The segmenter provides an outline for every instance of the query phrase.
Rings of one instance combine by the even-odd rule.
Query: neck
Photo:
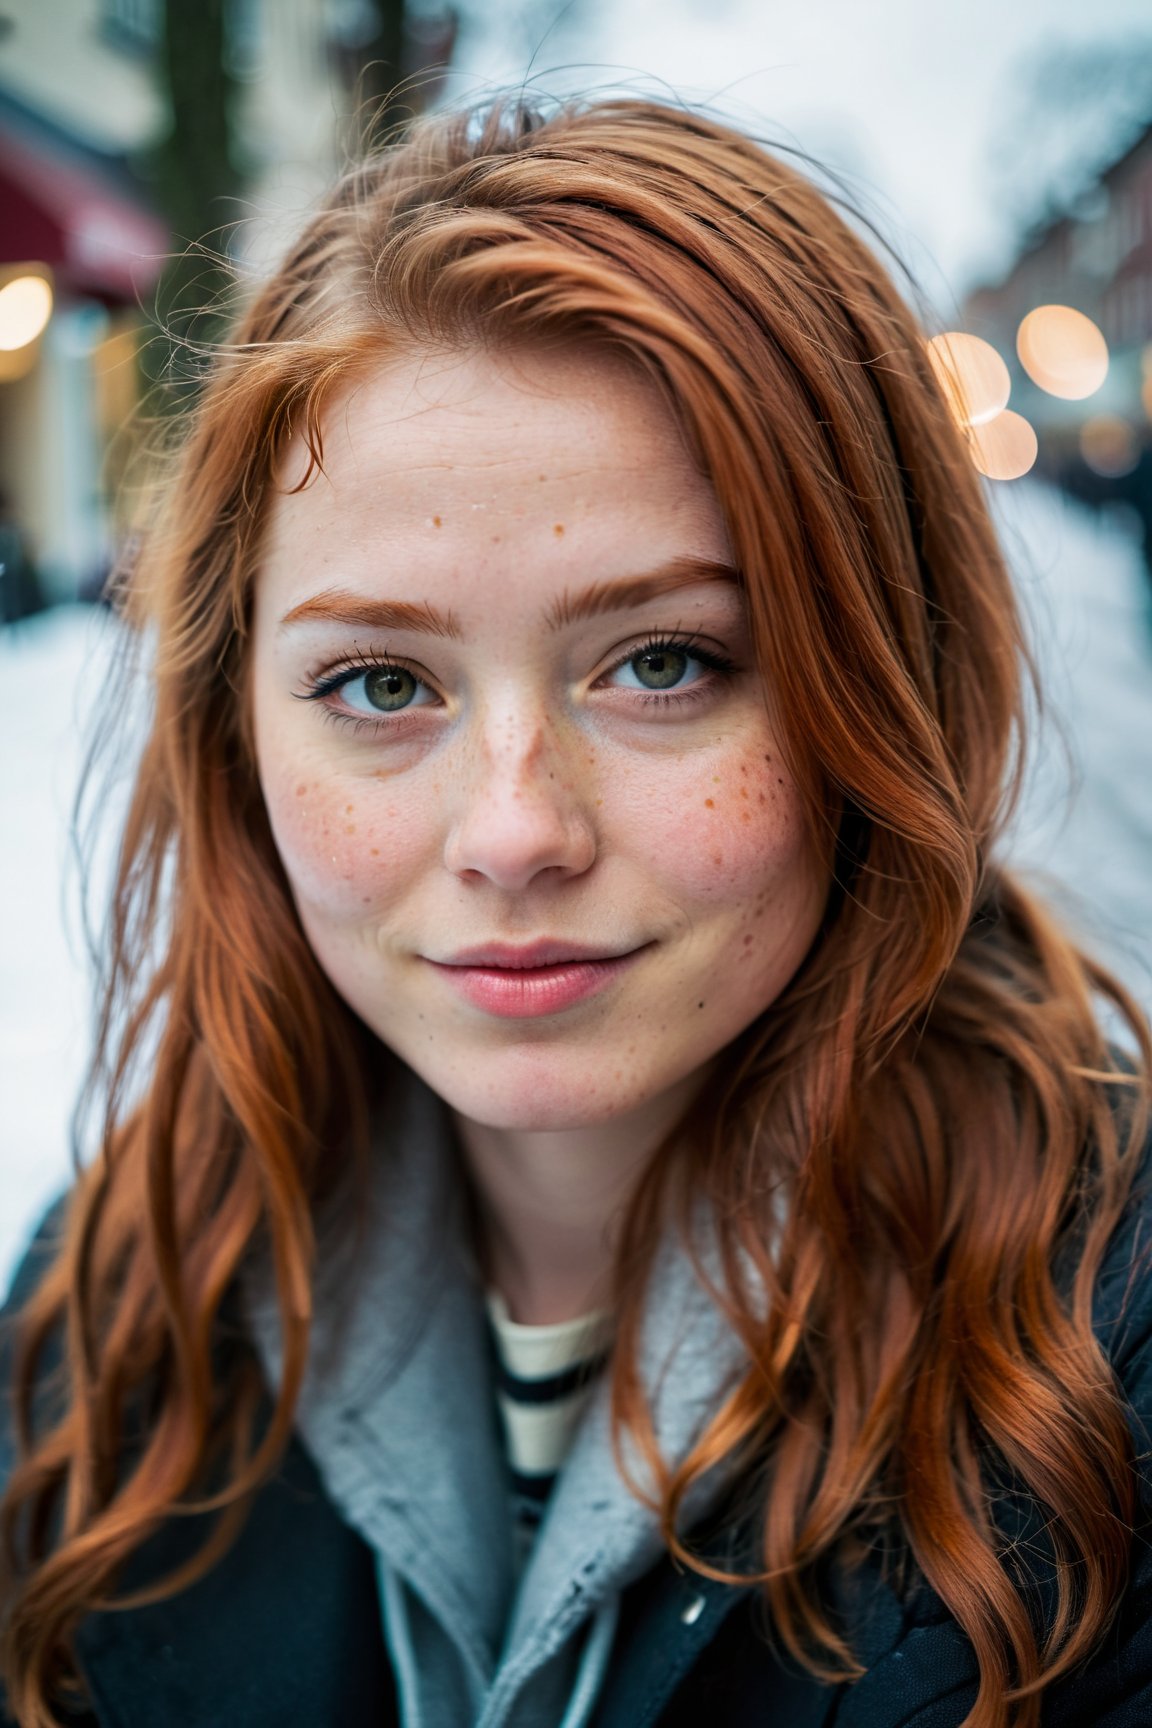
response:
[[[628,1203],[651,1156],[683,1113],[689,1094],[679,1088],[637,1112],[600,1125],[544,1130],[493,1128],[456,1115],[456,1126],[477,1199],[482,1248],[488,1279],[502,1295],[512,1319],[524,1324],[549,1324],[581,1316],[609,1303],[618,1232]]]

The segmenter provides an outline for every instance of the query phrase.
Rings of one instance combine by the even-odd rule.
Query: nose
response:
[[[445,865],[458,877],[476,882],[485,881],[505,891],[521,892],[545,872],[555,872],[558,879],[581,874],[591,866],[597,852],[588,791],[577,783],[575,748],[564,748],[546,714],[506,712],[490,714],[481,722],[462,765],[457,804],[445,844]]]

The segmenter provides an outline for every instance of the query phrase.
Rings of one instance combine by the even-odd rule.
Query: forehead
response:
[[[680,556],[721,559],[728,545],[715,496],[689,454],[686,440],[662,392],[634,366],[602,353],[520,351],[509,354],[421,354],[391,361],[351,384],[329,404],[322,420],[323,469],[295,492],[309,465],[303,439],[294,440],[285,453],[270,511],[257,588],[272,586],[286,608],[337,579],[345,587],[407,593],[414,583],[447,587],[453,605],[530,578],[534,587],[550,591],[551,581],[610,579]]]
[[[664,396],[636,364],[595,347],[586,350],[527,348],[505,350],[422,350],[389,358],[349,382],[332,397],[323,413],[324,467],[333,481],[354,482],[366,466],[415,481],[425,472],[434,477],[448,467],[482,476],[498,465],[530,454],[535,441],[557,429],[573,460],[595,461],[606,441],[618,435],[627,465],[639,468],[654,441],[666,446],[669,459],[691,466],[687,448]],[[282,486],[292,488],[307,468],[307,451],[298,437],[288,447],[279,477]]]

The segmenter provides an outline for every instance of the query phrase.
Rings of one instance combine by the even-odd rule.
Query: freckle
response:
[[[711,809],[715,807],[713,799],[709,798],[704,800],[705,807]]]
[[[498,534],[493,534],[491,537],[491,544],[496,545],[501,543],[502,536]]]
[[[759,802],[761,806],[765,805],[767,801],[765,794],[761,793],[759,796]]]
[[[743,940],[743,945],[746,949],[751,946],[753,942],[753,938],[750,934],[746,934]]]
[[[442,525],[442,520],[439,515],[435,515],[432,520],[434,528],[440,528]]]
[[[362,896],[362,904],[367,905],[371,903],[371,896]]]
[[[538,474],[538,481],[542,483],[547,481],[548,476],[544,473]]]
[[[344,828],[344,832],[347,834],[354,834],[356,831],[356,826],[352,823],[347,823]]]
[[[720,867],[723,865],[723,854],[718,852],[711,855],[712,861],[715,866]]]
[[[378,857],[380,854],[379,848],[373,847],[371,850],[371,855]]]
[[[307,792],[307,786],[304,784],[300,784],[296,789],[296,796],[301,797],[305,796]]]
[[[563,523],[558,523],[554,525],[553,532],[556,537],[562,537],[565,531]]]
[[[740,790],[740,796],[744,799],[748,799],[748,793],[747,788],[743,787]]]
[[[741,814],[741,821],[746,824],[751,820],[749,812],[743,811]]]
[[[354,810],[354,806],[351,804],[346,805],[346,814],[352,814]]]

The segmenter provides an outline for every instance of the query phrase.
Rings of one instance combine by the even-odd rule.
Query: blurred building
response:
[[[208,229],[230,255],[257,260],[272,255],[340,159],[365,55],[379,42],[382,12],[376,0],[181,0],[137,0],[0,0],[0,564],[0,621],[30,608],[33,570],[47,603],[97,589],[113,555],[120,482],[130,454],[128,428],[139,393],[138,350],[155,336],[148,314],[166,260]],[[171,88],[165,81],[163,32],[175,9],[188,30],[211,9],[222,22],[228,109],[229,194],[206,210],[198,232],[179,233],[149,170],[157,146],[174,130]],[[426,46],[429,60],[452,43],[433,30]]]
[[[974,290],[966,303],[966,328],[992,343],[1010,365],[1013,407],[1033,424],[1039,437],[1038,470],[1091,503],[1117,505],[1130,514],[1152,571],[1152,128],[1149,124],[1074,203],[1029,236],[1003,280]],[[1091,331],[1060,314],[1070,308],[1095,326],[1100,360],[1077,371],[1074,355],[1062,369],[1059,343],[1092,342]],[[1043,330],[1046,318],[1054,349],[1038,361],[1029,344],[1029,331]]]
[[[101,505],[103,456],[115,424],[134,400],[134,328],[137,303],[153,286],[168,245],[168,230],[149,208],[127,163],[127,152],[158,127],[160,108],[137,49],[107,33],[110,20],[87,8],[33,0],[3,15],[0,38],[0,496],[5,565],[0,616],[18,614],[33,603],[31,570],[37,571],[46,599],[60,598],[96,577],[107,556],[107,530]]]

